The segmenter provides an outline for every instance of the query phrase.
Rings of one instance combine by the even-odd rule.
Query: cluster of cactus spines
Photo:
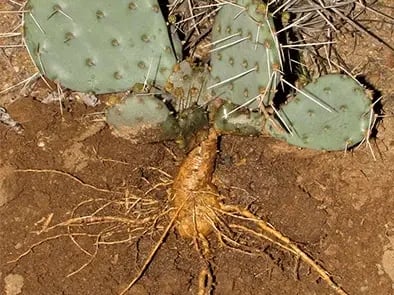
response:
[[[107,109],[106,116],[106,121],[112,128],[115,135],[129,140],[133,142],[140,142],[147,140],[154,142],[171,139],[176,139],[179,133],[179,126],[175,118],[167,107],[165,103],[154,96],[154,94],[144,93],[132,93],[126,97],[119,103]]]
[[[176,59],[173,49],[182,47],[174,39],[175,45],[171,42],[163,15],[157,0],[122,0],[118,1],[90,0],[79,1],[69,0],[56,1],[52,0],[29,0],[25,7],[26,11],[24,24],[25,42],[32,58],[43,75],[67,88],[84,92],[93,92],[97,94],[124,91],[130,88],[136,83],[147,82],[153,84],[164,84],[171,71]]]
[[[246,0],[240,0],[235,3],[224,5],[216,16],[214,25],[212,29],[212,35],[211,64],[212,68],[211,79],[208,89],[212,90],[214,96],[217,95],[235,104],[248,106],[251,110],[257,108],[261,102],[266,106],[271,103],[276,91],[276,87],[279,82],[279,73],[281,68],[280,51],[279,44],[276,37],[273,20],[267,11],[267,6],[260,1]]]
[[[372,22],[391,23],[394,21],[394,17],[389,13],[385,13],[382,8],[384,5],[378,1],[342,0],[322,0],[316,1],[294,0],[281,0],[277,1],[271,1],[271,9],[273,16],[277,18],[281,17],[283,27],[279,30],[285,35],[290,34],[294,37],[286,40],[293,40],[286,43],[286,48],[292,52],[298,51],[303,57],[303,63],[307,63],[310,71],[313,76],[317,77],[325,73],[330,73],[334,65],[339,70],[351,71],[344,58],[340,57],[340,51],[336,50],[333,44],[339,35],[344,32],[354,32],[361,35],[370,37],[374,40],[380,43],[392,51],[394,51],[394,45],[389,41],[379,36],[379,32],[375,30],[371,30],[369,24]],[[370,14],[366,17],[365,12]],[[292,60],[287,61],[292,64]]]
[[[171,94],[173,98],[171,102],[175,110],[179,112],[193,105],[193,104],[204,105],[206,102],[207,93],[206,88],[208,73],[206,67],[198,66],[187,60],[184,60],[174,66],[173,71],[169,77],[167,82],[164,87],[167,92]]]
[[[376,17],[386,22],[392,22],[394,19],[392,15],[386,14],[378,8],[373,8],[379,1],[340,0],[323,0],[315,1],[293,0],[288,0],[284,1],[278,1],[276,12],[282,13],[285,12],[291,15],[291,23],[297,22],[297,28],[296,32],[306,39],[312,41],[332,41],[334,34],[340,32],[342,27],[347,26],[347,29],[368,35],[394,51],[393,45],[379,37],[377,33],[369,30],[365,24],[366,20],[363,12],[367,11],[371,13]]]
[[[363,140],[367,135],[371,124],[372,102],[369,92],[349,76],[338,74],[329,74],[319,78],[314,82],[308,84],[290,101],[279,109],[276,119],[272,118],[266,122],[266,128],[271,135],[284,140],[291,144],[311,149],[326,150],[345,150],[353,146]]]

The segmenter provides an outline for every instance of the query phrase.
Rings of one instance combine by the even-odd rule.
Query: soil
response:
[[[160,182],[163,177],[154,167],[174,176],[185,154],[175,143],[134,144],[114,136],[100,118],[108,96],[100,97],[103,103],[95,107],[89,107],[77,101],[68,101],[61,109],[57,103],[47,104],[41,103],[49,93],[42,81],[27,89],[17,88],[0,96],[0,103],[16,121],[20,122],[24,129],[23,134],[1,123],[0,130],[0,294],[118,294],[132,280],[159,239],[170,218],[165,216],[155,230],[128,242],[100,246],[93,261],[73,276],[67,276],[89,261],[90,257],[66,236],[45,241],[15,262],[11,262],[36,243],[65,231],[58,228],[39,235],[48,217],[52,215],[51,224],[67,220],[77,205],[92,198],[114,200],[130,193],[141,194]],[[368,38],[357,37],[358,46],[353,50],[349,36],[341,48],[351,64],[363,70],[363,80],[380,92],[383,117],[377,125],[375,137],[370,140],[375,159],[366,143],[348,152],[323,152],[298,149],[270,138],[223,136],[220,143],[220,154],[216,165],[215,180],[226,203],[243,205],[287,235],[322,265],[349,294],[394,294],[394,167],[394,63],[394,52]],[[215,283],[213,294],[333,294],[332,290],[311,270],[292,256],[267,243],[262,246],[262,255],[247,255],[222,246],[213,236],[210,240],[212,269]],[[190,240],[183,239],[172,229],[146,272],[128,294],[197,294],[200,269],[204,263]],[[34,70],[23,48],[0,49],[0,90],[30,77]],[[18,23],[18,18],[10,14],[0,14],[0,32],[7,32]],[[77,239],[83,247],[92,252],[95,240],[85,236]],[[380,27],[379,34],[393,43],[392,28],[388,25]],[[165,186],[154,193],[159,203],[165,205]],[[15,9],[15,6],[2,2],[0,11]],[[127,237],[127,232],[117,238]]]

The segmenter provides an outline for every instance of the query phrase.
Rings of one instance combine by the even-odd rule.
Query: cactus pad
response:
[[[106,115],[106,121],[113,129],[115,135],[119,136],[137,143],[146,142],[155,142],[170,139],[175,139],[179,133],[179,127],[175,119],[171,114],[166,105],[160,100],[155,97],[151,94],[131,94],[125,98],[122,102],[108,109]]]
[[[370,96],[366,90],[350,77],[338,74],[330,74],[322,77],[309,84],[288,103],[281,108],[278,112],[279,116],[276,119],[267,121],[266,128],[273,136],[284,140],[291,144],[307,148],[321,150],[344,150],[358,143],[364,139],[371,124],[372,109]],[[312,98],[321,103],[322,107],[310,99]],[[285,130],[290,129],[291,133]]]
[[[229,103],[225,103],[215,112],[214,121],[214,126],[216,130],[220,133],[224,134],[245,135],[257,135],[261,134],[264,124],[264,118],[262,114],[258,112],[253,112],[248,109],[244,108],[236,110],[237,106],[233,104]]]
[[[105,93],[123,91],[138,83],[148,82],[163,85],[169,75],[176,60],[166,25],[157,0],[120,0],[116,1],[98,0],[85,0],[81,1],[69,0],[56,1],[52,0],[29,0],[26,5],[25,22],[25,41],[32,58],[42,74],[68,88],[83,92]],[[174,44],[174,48],[180,48],[180,44]]]
[[[280,59],[278,42],[274,34],[275,29],[272,17],[266,12],[266,5],[259,1],[245,0],[239,0],[234,3],[226,4],[222,7],[215,19],[215,23],[212,32],[212,42],[214,46],[211,51],[211,64],[212,68],[211,79],[208,89],[212,89],[214,95],[238,105],[243,105],[249,102],[248,107],[252,109],[257,108],[261,99],[266,106],[270,104],[275,93],[276,86],[279,81]]]

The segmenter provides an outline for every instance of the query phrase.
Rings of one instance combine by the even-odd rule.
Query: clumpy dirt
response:
[[[100,245],[94,260],[73,276],[67,276],[89,261],[90,256],[85,253],[68,237],[61,237],[43,242],[16,262],[11,262],[36,243],[61,232],[57,230],[38,235],[50,215],[52,224],[67,220],[77,205],[90,199],[116,200],[130,193],[142,194],[164,179],[158,169],[174,176],[185,154],[175,143],[133,144],[114,136],[99,117],[105,106],[89,107],[75,101],[70,102],[61,110],[58,104],[41,104],[48,92],[42,83],[38,83],[31,89],[17,89],[0,96],[0,103],[25,130],[21,135],[5,125],[0,126],[0,294],[118,294],[138,272],[169,221],[165,216],[155,230],[132,241],[110,245]],[[393,52],[367,38],[359,44],[369,44],[368,49],[361,46],[351,54],[345,46],[343,51],[353,56],[355,65],[362,63],[366,81],[381,91],[384,117],[377,126],[377,135],[370,142],[376,161],[365,144],[351,151],[326,153],[295,148],[270,138],[249,138],[223,136],[220,143],[220,153],[214,178],[226,203],[242,205],[283,232],[328,270],[335,280],[350,294],[394,294],[394,184],[394,139]],[[267,243],[261,246],[262,255],[248,255],[226,248],[211,237],[211,263],[215,283],[213,294],[334,294],[310,269],[290,255]],[[128,294],[196,294],[200,270],[204,264],[191,241],[183,239],[172,229],[146,272]],[[0,90],[31,76],[32,68],[22,48],[0,49]],[[5,32],[16,23],[15,17],[1,14],[0,31]],[[85,236],[77,239],[83,247],[92,253],[95,241]],[[160,204],[165,204],[166,193],[164,187],[157,191],[156,196]],[[9,5],[0,4],[0,10],[10,9]],[[388,29],[385,36],[393,40]]]

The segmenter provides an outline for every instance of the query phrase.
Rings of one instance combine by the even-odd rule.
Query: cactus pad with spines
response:
[[[115,135],[132,141],[136,143],[147,142],[154,142],[171,139],[176,139],[179,133],[179,126],[176,120],[163,102],[155,97],[153,94],[137,94],[133,93],[125,98],[122,102],[115,105],[109,108],[106,113],[106,121],[112,128]]]
[[[116,1],[98,0],[85,0],[81,1],[69,0],[29,0],[26,5],[25,22],[24,28],[25,34],[25,42],[36,65],[42,74],[48,78],[58,82],[65,87],[82,92],[106,93],[123,91],[128,89],[136,83],[148,82],[163,85],[169,75],[176,60],[166,25],[157,0],[120,0]],[[180,48],[180,44],[175,44],[175,48]]]
[[[280,76],[279,72],[281,65],[278,42],[274,33],[275,29],[272,17],[267,13],[265,4],[260,1],[244,0],[239,0],[234,3],[223,5],[216,18],[212,31],[212,46],[211,63],[212,68],[209,86],[214,94],[235,104],[243,105],[250,101],[248,105],[250,109],[258,108],[261,98],[264,105],[269,105],[272,101]]]
[[[256,136],[262,133],[264,125],[264,118],[262,114],[258,112],[253,112],[246,108],[238,109],[236,105],[229,103],[225,103],[215,112],[214,121],[214,127],[222,134],[247,135],[252,135]]]
[[[321,77],[309,84],[289,102],[283,106],[278,112],[279,116],[276,119],[267,121],[266,128],[271,135],[284,140],[291,144],[307,148],[321,150],[344,150],[360,142],[367,136],[368,128],[370,128],[372,115],[372,102],[369,94],[366,90],[350,77],[338,74],[330,74]],[[325,108],[310,99],[312,98],[321,103]],[[289,128],[291,133],[285,129]]]

